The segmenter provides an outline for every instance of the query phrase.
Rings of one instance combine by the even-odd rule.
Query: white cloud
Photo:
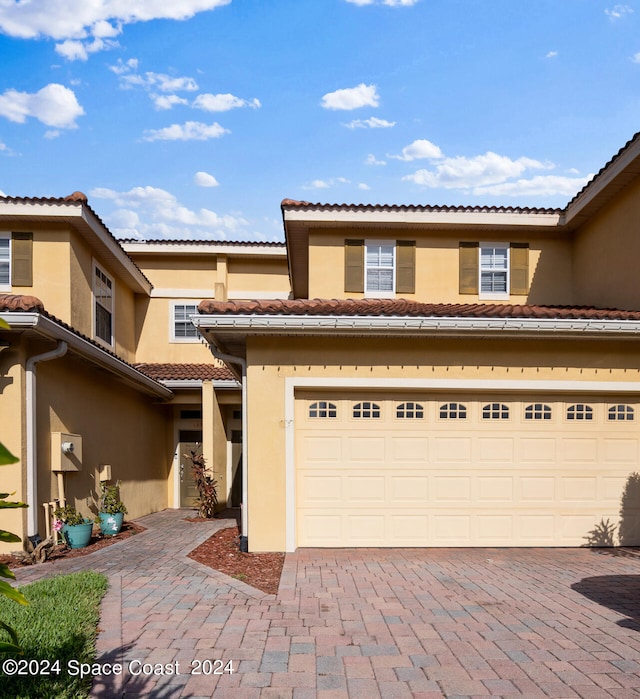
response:
[[[374,117],[364,120],[354,120],[344,125],[348,128],[354,129],[357,128],[390,128],[395,126],[396,122],[392,122]]]
[[[419,139],[414,141],[403,149],[402,154],[398,156],[390,155],[387,157],[405,161],[412,161],[418,159],[439,159],[444,157],[440,148],[428,140],[424,139]]]
[[[552,50],[547,53],[545,57],[549,59],[554,58],[558,56],[558,51]]]
[[[139,0],[135,1],[115,0],[33,0],[17,2],[13,0],[0,0],[0,29],[4,34],[25,39],[45,37],[60,41],[73,40],[85,44],[85,51],[99,50],[93,42],[97,40],[111,39],[121,33],[123,25],[157,19],[185,20],[198,13],[229,4],[232,0],[182,0],[171,2],[164,0]],[[57,50],[71,60],[84,57],[78,47],[67,47]],[[107,41],[101,46],[106,49],[111,43]]]
[[[421,169],[402,178],[416,184],[432,188],[459,189],[471,189],[484,186],[501,184],[512,178],[517,177],[527,170],[532,169],[552,169],[554,165],[523,157],[513,160],[507,157],[491,152],[470,158],[460,156],[456,157],[448,157],[438,161],[433,170]]]
[[[78,102],[74,92],[63,85],[52,83],[34,93],[19,92],[14,89],[6,90],[0,97],[0,115],[14,122],[24,123],[28,117],[34,117],[47,126],[58,128],[76,128],[76,119],[85,113],[83,109]]]
[[[364,162],[366,165],[375,166],[383,166],[387,164],[386,161],[380,160],[377,159],[373,154],[369,154]]]
[[[332,187],[338,184],[348,184],[351,182],[347,178],[341,177],[335,178],[330,178],[326,180],[317,179],[312,181],[312,182],[302,186],[302,189],[308,190],[321,189],[327,189]]]
[[[551,175],[537,176],[530,179],[520,179],[516,181],[494,185],[475,187],[472,194],[479,195],[536,196],[551,196],[555,195],[574,196],[594,175],[576,178]]]
[[[188,100],[187,100],[176,95],[153,95],[152,99],[156,108],[160,110],[168,110],[177,105],[189,105]]]
[[[202,187],[216,187],[220,185],[214,176],[204,171],[200,171],[195,174],[193,180],[195,185]]]
[[[362,83],[353,88],[340,89],[326,94],[322,97],[321,106],[326,109],[337,110],[351,110],[366,106],[375,107],[379,106],[379,97],[376,84],[368,85]]]
[[[165,140],[174,141],[207,140],[220,137],[231,132],[216,122],[212,124],[205,124],[200,122],[188,121],[183,124],[176,124],[157,130],[149,130],[145,132],[144,141],[150,141]]]
[[[621,19],[627,15],[633,13],[634,11],[630,6],[621,4],[616,4],[613,8],[609,8],[604,10],[605,14],[608,16],[611,21],[615,21]]]
[[[155,90],[166,93],[174,93],[180,91],[194,91],[198,90],[198,84],[193,78],[172,76],[162,73],[157,73],[149,71],[142,74],[135,72],[137,68],[137,61],[132,65],[120,63],[110,67],[112,71],[118,75],[122,87],[127,88],[140,87],[149,90]]]
[[[112,213],[104,216],[105,220],[115,234],[120,237],[127,237],[173,239],[192,239],[237,237],[248,223],[242,216],[221,215],[205,208],[194,211],[182,205],[173,194],[165,190],[149,186],[133,188],[125,193],[106,188],[96,188],[90,192],[90,197],[108,200],[116,207]]]
[[[248,100],[240,98],[228,93],[224,94],[210,94],[207,93],[197,96],[192,106],[210,112],[221,112],[228,111],[235,108],[249,107],[254,109],[261,107],[260,101],[255,98]]]
[[[638,52],[631,57],[632,62],[636,63],[640,63],[640,52]]]
[[[56,45],[55,50],[58,54],[71,61],[76,60],[87,61],[90,53],[95,53],[99,51],[119,47],[118,41],[106,40],[100,38],[96,38],[92,41],[83,43],[82,41],[68,39],[61,43]]]
[[[365,191],[370,190],[370,186],[365,183],[360,183],[357,185],[358,189]]]

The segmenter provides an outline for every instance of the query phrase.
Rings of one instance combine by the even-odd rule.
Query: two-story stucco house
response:
[[[0,315],[11,327],[0,332],[0,412],[2,427],[0,439],[21,462],[1,469],[2,488],[30,505],[26,510],[7,510],[1,527],[34,539],[48,531],[44,505],[62,497],[89,516],[99,479],[122,480],[121,494],[131,517],[193,503],[193,483],[183,454],[196,444],[200,445],[217,480],[221,504],[238,504],[242,487],[240,479],[241,403],[240,383],[223,363],[214,359],[190,320],[202,298],[288,298],[289,285],[284,244],[156,241],[119,243],[88,204],[85,196],[80,193],[62,199],[0,197]],[[73,443],[73,452],[61,447]]]
[[[635,136],[564,209],[311,204],[284,199],[282,208],[292,289],[292,300],[204,301],[194,321],[210,343],[242,366],[246,399],[245,530],[250,551],[293,550],[297,547],[410,546],[575,546],[610,543],[612,526],[617,527],[613,543],[640,544],[638,480],[633,475],[640,470],[640,236],[640,135]]]

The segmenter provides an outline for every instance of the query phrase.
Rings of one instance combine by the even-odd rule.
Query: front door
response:
[[[198,455],[202,455],[202,432],[194,430],[190,431],[185,431],[181,430],[179,434],[178,454],[180,467],[180,507],[197,507],[197,503],[198,493],[192,471],[192,465],[189,456],[193,450]]]

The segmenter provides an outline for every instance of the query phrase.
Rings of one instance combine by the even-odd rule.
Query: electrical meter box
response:
[[[82,437],[76,434],[57,432],[51,432],[51,469],[55,472],[76,472],[82,470]]]

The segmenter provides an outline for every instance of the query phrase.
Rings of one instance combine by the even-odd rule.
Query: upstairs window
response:
[[[337,406],[331,402],[325,401],[319,401],[312,403],[309,407],[309,418],[337,418]]]
[[[94,295],[95,337],[110,346],[113,346],[113,281],[101,268],[96,265],[94,269]]]
[[[421,403],[408,402],[397,405],[396,412],[396,417],[400,419],[420,419],[424,417],[424,407]]]
[[[367,241],[365,245],[366,250],[365,255],[365,292],[373,292],[374,296],[386,293],[393,294],[395,290],[395,243],[387,241]]]
[[[0,234],[0,289],[9,291],[11,284],[11,237],[7,234]]]
[[[570,406],[567,410],[567,420],[593,420],[593,409],[589,405],[583,404],[577,404]]]
[[[353,418],[380,418],[381,414],[380,405],[368,401],[364,401],[353,406]]]
[[[172,341],[191,341],[198,340],[199,335],[197,330],[191,321],[190,316],[197,314],[197,304],[177,303],[173,305]]]
[[[484,298],[499,298],[508,296],[509,290],[509,247],[506,245],[488,244],[480,244],[480,265],[479,280],[480,296]]]
[[[608,410],[608,421],[634,421],[634,411],[633,407],[622,404],[611,406]]]

